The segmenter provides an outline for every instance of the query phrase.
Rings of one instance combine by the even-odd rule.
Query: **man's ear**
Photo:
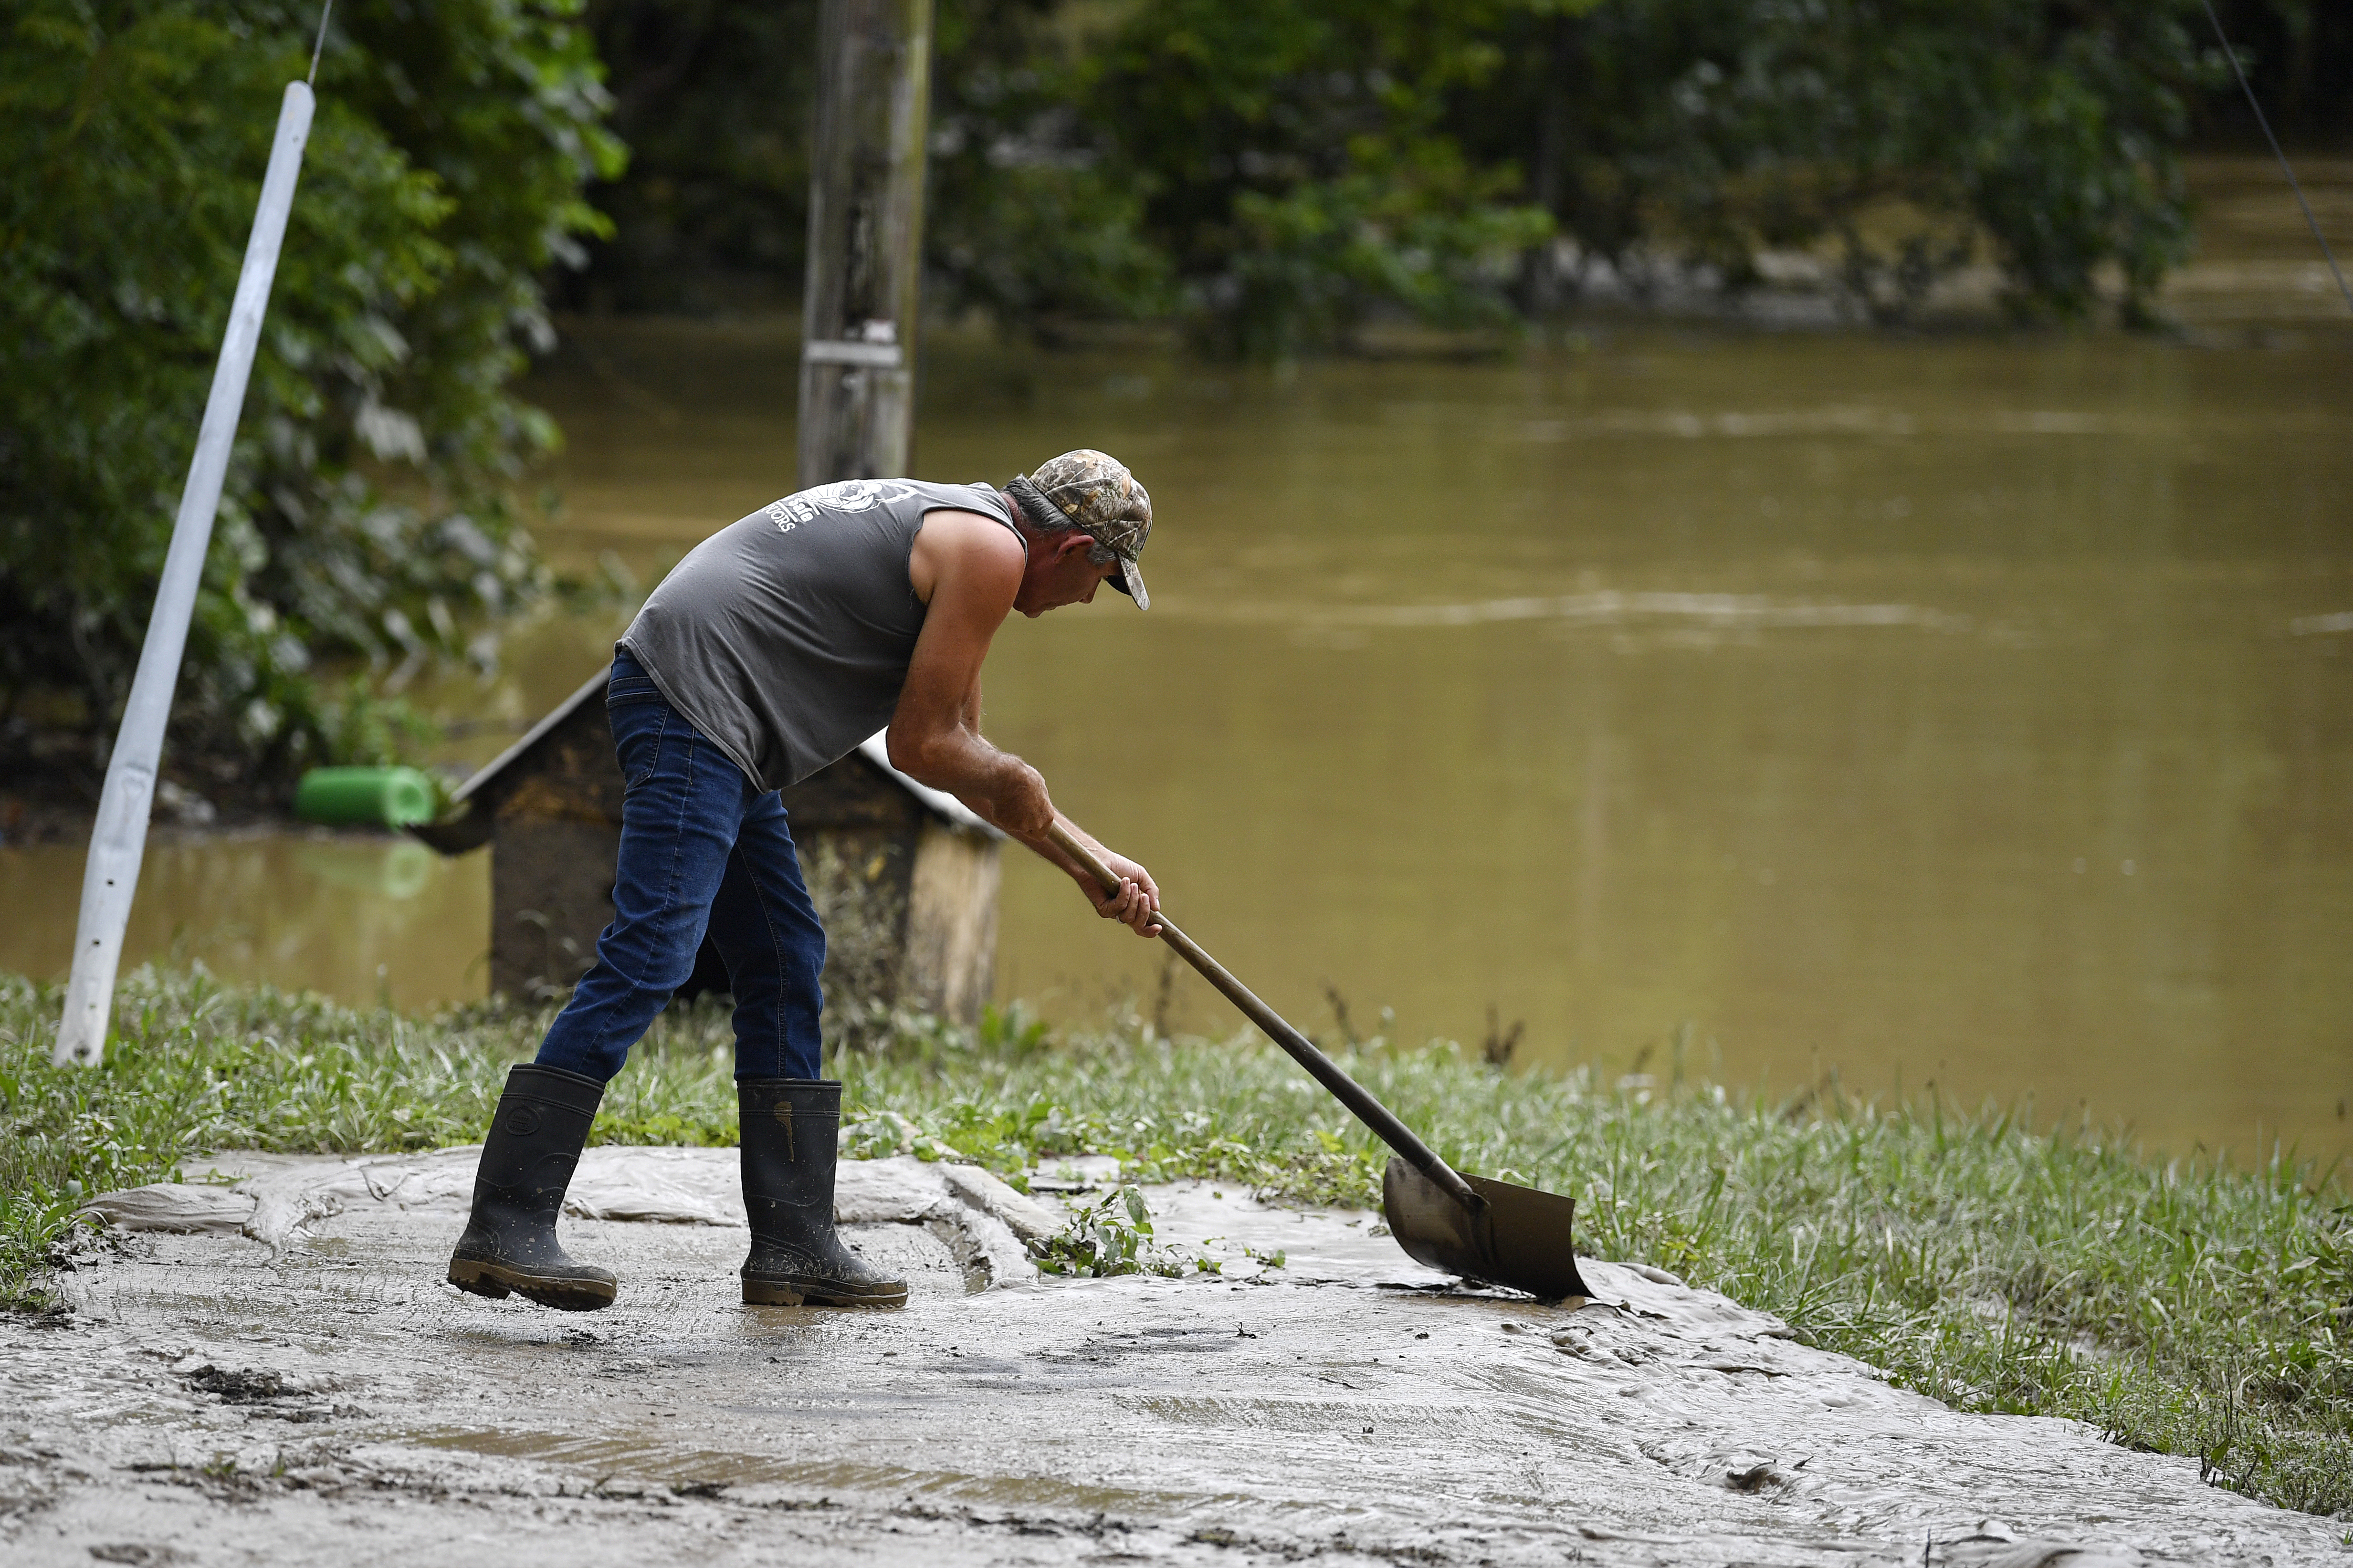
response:
[[[1067,559],[1071,552],[1092,550],[1097,542],[1090,535],[1073,530],[1064,531],[1059,538],[1055,557],[1057,564]]]

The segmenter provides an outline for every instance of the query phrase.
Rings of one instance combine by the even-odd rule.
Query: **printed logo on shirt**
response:
[[[815,487],[773,503],[763,509],[781,531],[789,532],[798,524],[813,522],[821,510],[849,512],[861,511],[913,495],[912,488],[891,481],[860,479],[840,481]]]

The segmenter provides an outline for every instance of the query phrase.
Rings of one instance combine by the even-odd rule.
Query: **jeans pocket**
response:
[[[670,710],[657,699],[652,701],[609,705],[617,759],[623,774],[625,801],[653,777],[658,769]]]
[[[638,703],[664,700],[660,692],[649,677],[618,677],[608,683],[607,704],[608,708]]]

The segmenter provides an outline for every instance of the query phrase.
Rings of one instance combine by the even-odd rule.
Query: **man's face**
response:
[[[1038,536],[1030,540],[1024,576],[1013,607],[1031,619],[1063,605],[1092,602],[1100,585],[1118,570],[1117,561],[1098,566],[1088,559],[1094,542],[1091,536],[1072,531]]]

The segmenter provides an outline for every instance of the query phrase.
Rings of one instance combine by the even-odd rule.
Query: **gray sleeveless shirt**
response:
[[[939,510],[965,510],[997,519],[1019,537],[1001,494],[991,485],[882,479],[843,481],[813,488],[773,503],[703,540],[658,586],[620,640],[677,710],[766,791],[791,785],[825,767],[889,724],[927,610],[910,584],[909,558],[925,513]]]

